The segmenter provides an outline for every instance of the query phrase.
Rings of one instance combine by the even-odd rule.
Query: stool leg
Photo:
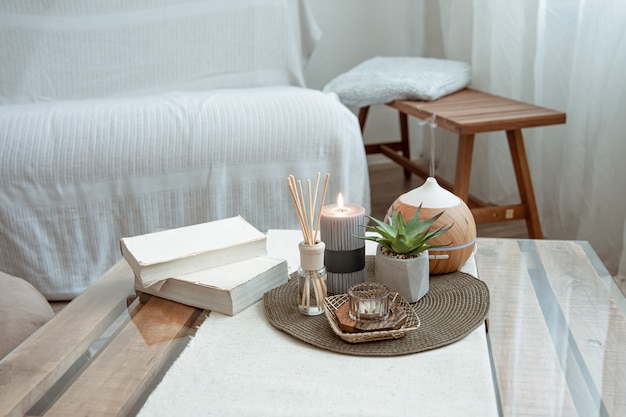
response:
[[[507,130],[506,133],[521,200],[522,204],[526,206],[526,223],[529,236],[532,239],[543,239],[543,235],[541,227],[533,189],[523,138],[521,130]]]
[[[469,188],[474,141],[475,137],[472,133],[467,135],[459,135],[457,151],[457,159],[453,192],[467,204],[469,203]]]
[[[402,153],[405,158],[410,159],[410,142],[409,138],[408,117],[406,113],[399,112],[400,129],[401,137],[401,145]],[[404,168],[404,176],[407,180],[411,178],[411,170]]]
[[[360,126],[361,133],[363,133],[365,126],[368,114],[370,108],[371,107],[368,106],[360,108],[358,117]]]

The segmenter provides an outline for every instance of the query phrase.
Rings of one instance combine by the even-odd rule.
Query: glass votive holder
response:
[[[356,321],[382,321],[387,319],[389,315],[389,289],[380,283],[370,282],[365,282],[354,285],[348,289],[350,308],[349,314],[350,318]]]

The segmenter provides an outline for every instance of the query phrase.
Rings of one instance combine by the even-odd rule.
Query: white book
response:
[[[204,270],[226,264],[267,254],[265,235],[255,228],[240,216],[137,236],[121,238],[120,245],[122,254],[143,286],[147,287],[168,278]]]
[[[192,273],[169,278],[160,286],[144,287],[139,279],[135,278],[135,290],[143,292],[195,307],[209,310],[233,316],[261,299],[264,293],[274,288],[284,284],[288,281],[288,268],[285,260],[263,256],[232,263]]]

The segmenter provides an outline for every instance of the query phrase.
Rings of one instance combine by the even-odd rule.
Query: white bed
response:
[[[25,45],[0,46],[0,62],[13,62],[0,70],[0,270],[28,280],[50,300],[72,299],[120,259],[119,238],[218,219],[239,214],[261,230],[298,227],[287,185],[287,175],[313,179],[318,172],[331,174],[328,203],[341,191],[349,202],[369,207],[369,184],[365,155],[357,118],[332,95],[305,88],[301,70],[320,35],[304,1],[246,0],[184,2],[162,0],[150,8],[143,2],[99,4],[75,0],[71,2],[42,2],[41,10],[15,2],[0,10],[0,36]],[[159,46],[139,49],[136,44],[149,41]],[[118,53],[96,45],[117,44]],[[84,66],[85,60],[97,64]]]

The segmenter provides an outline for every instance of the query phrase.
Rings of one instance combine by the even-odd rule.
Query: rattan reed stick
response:
[[[315,234],[314,239],[316,243],[319,231],[320,226],[321,214],[324,203],[328,185],[329,179],[329,175],[327,172],[324,185],[320,202],[318,214],[317,221],[315,228]],[[319,179],[319,175],[318,173],[318,177]]]
[[[318,173],[316,179],[315,188],[314,193],[311,184],[311,180],[307,180],[307,193],[308,199],[305,198],[304,188],[301,180],[296,180],[292,174],[288,178],[288,184],[302,231],[305,244],[312,245],[316,245],[319,232],[319,228],[321,217],[321,213],[324,203],[329,180],[329,175],[327,173],[320,201],[319,209],[316,216],[315,210],[319,191],[320,173]]]
[[[305,230],[305,225],[303,222],[303,217],[301,212],[301,208],[295,182],[292,175],[291,177],[290,175],[288,184],[291,192],[292,197],[296,210],[301,227],[301,230]]]

